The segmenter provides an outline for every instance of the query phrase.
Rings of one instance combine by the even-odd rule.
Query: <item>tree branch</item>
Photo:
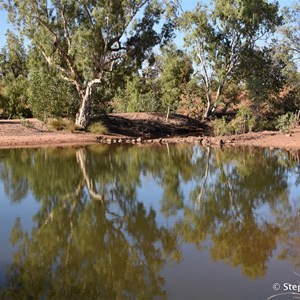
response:
[[[70,35],[69,33],[67,21],[65,15],[65,6],[63,5],[62,9],[59,9],[63,20],[63,25],[66,38],[68,47],[68,49],[67,53],[70,53],[71,48],[71,44]]]
[[[86,4],[83,5],[83,6],[86,13],[88,17],[88,19],[90,23],[93,28],[95,27],[91,14]]]
[[[77,69],[74,64],[73,60],[71,58],[67,52],[66,54],[66,52],[61,44],[61,41],[57,35],[49,25],[48,23],[44,21],[38,16],[36,16],[37,21],[53,36],[55,42],[57,47],[63,58],[67,63],[74,78],[74,81],[77,87],[77,90],[82,92],[82,83],[78,73]]]

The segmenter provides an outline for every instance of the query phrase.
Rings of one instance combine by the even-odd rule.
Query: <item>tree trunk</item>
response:
[[[166,120],[164,120],[168,123],[170,111],[170,105],[168,105],[167,111]]]
[[[85,91],[82,89],[81,85],[77,80],[76,85],[76,87],[79,95],[81,99],[81,105],[79,111],[76,116],[76,119],[75,124],[81,129],[86,129],[90,119],[90,109],[91,105],[92,97],[93,86],[96,84],[100,84],[101,83],[101,79],[100,78],[96,78],[92,80],[87,84]]]
[[[205,120],[209,119],[211,115],[211,107],[212,109],[211,105],[211,101],[210,97],[207,97],[207,105],[206,110],[203,117]]]
[[[76,116],[76,119],[75,124],[81,129],[86,129],[87,126],[89,122],[90,116],[91,98],[92,93],[92,89],[91,88],[87,88],[87,90],[85,94],[82,99],[80,108]]]
[[[212,116],[216,109],[219,101],[219,99],[222,93],[223,85],[224,84],[219,84],[218,88],[214,102],[213,106],[212,103],[210,92],[207,92],[207,106],[206,110],[204,114],[204,119],[208,119]]]
[[[209,119],[211,115],[211,106],[212,102],[211,97],[211,90],[209,85],[207,83],[206,97],[207,103],[206,110],[203,117],[205,121],[206,120]]]
[[[206,110],[204,114],[204,117],[202,117],[206,120],[208,120],[210,118],[211,114],[211,106],[209,102],[207,105],[207,106]]]

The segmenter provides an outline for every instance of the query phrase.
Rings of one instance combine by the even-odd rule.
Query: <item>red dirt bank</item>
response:
[[[212,138],[204,136],[206,131],[203,125],[196,124],[182,116],[172,119],[167,124],[163,118],[156,115],[141,113],[127,115],[123,114],[113,115],[108,117],[107,124],[111,124],[110,135],[103,135],[80,132],[73,133],[62,131],[51,131],[40,121],[36,119],[22,120],[0,120],[0,148],[31,147],[37,147],[77,145],[83,145],[104,142],[112,143],[136,141],[138,137],[142,137],[145,143],[195,143],[205,145],[219,145],[221,144],[235,146],[252,146],[300,150],[300,128],[294,129],[288,134],[267,131],[233,136]]]

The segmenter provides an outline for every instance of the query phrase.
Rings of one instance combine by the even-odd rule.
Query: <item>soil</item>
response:
[[[165,116],[157,114],[141,113],[129,113],[124,114],[111,114],[102,118],[102,122],[108,127],[108,134],[102,135],[77,131],[73,132],[61,131],[52,131],[42,122],[36,119],[8,120],[0,120],[0,148],[31,147],[41,147],[71,145],[83,145],[104,142],[130,142],[139,138],[146,142],[183,143],[183,142],[218,145],[245,146],[251,146],[300,150],[300,127],[292,130],[288,133],[283,133],[272,131],[267,131],[231,136],[211,138],[211,131],[208,124],[180,115],[172,116],[166,123]]]

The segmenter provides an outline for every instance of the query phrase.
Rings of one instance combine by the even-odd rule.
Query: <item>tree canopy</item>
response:
[[[281,11],[278,3],[265,0],[246,1],[214,0],[209,4],[198,1],[197,5],[189,11],[184,10],[182,1],[146,0],[91,1],[0,0],[1,7],[7,10],[16,34],[7,33],[7,46],[3,48],[0,57],[0,84],[1,114],[15,116],[30,114],[40,118],[51,117],[68,117],[74,119],[78,127],[85,130],[92,115],[112,111],[154,111],[168,114],[180,110],[191,116],[196,111],[200,118],[209,119],[223,117],[229,107],[239,103],[244,96],[250,101],[255,113],[259,113],[258,106],[268,105],[268,119],[275,118],[283,113],[295,113],[299,105],[300,93],[297,63],[299,52],[299,1]],[[175,45],[181,36],[184,41],[184,45]],[[9,82],[15,82],[10,88]]]
[[[185,45],[190,48],[199,72],[200,76],[204,82],[207,106],[204,116],[206,118],[210,117],[214,105],[217,105],[224,90],[230,81],[234,80],[237,69],[247,53],[255,47],[257,41],[263,38],[266,34],[274,31],[276,27],[281,24],[281,19],[278,15],[278,4],[270,4],[264,0],[250,1],[244,0],[238,1],[214,0],[210,6],[203,5],[200,1],[193,11],[185,12],[179,18],[179,26],[186,33],[185,38]]]
[[[140,64],[152,48],[168,35],[167,25],[163,26],[161,35],[154,30],[154,25],[158,23],[163,12],[160,4],[154,0],[142,0],[130,1],[126,0],[112,1],[39,1],[17,1],[2,1],[3,5],[9,12],[10,19],[31,42],[34,47],[39,51],[50,66],[56,69],[63,78],[75,86],[80,99],[80,107],[76,117],[76,124],[84,129],[88,123],[90,111],[91,101],[94,85],[100,84],[105,80],[106,73],[113,72],[117,65],[129,58]]]

